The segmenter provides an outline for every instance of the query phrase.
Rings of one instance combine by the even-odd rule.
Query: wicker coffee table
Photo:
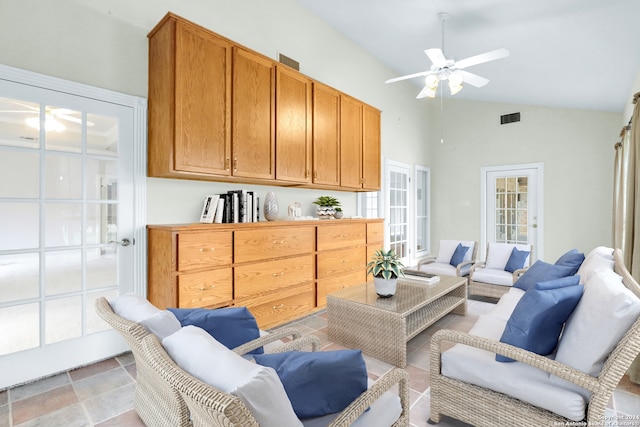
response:
[[[399,279],[395,296],[388,298],[379,298],[376,293],[374,283],[369,282],[327,295],[328,339],[349,348],[359,348],[366,354],[402,368],[406,367],[406,344],[412,338],[444,316],[449,313],[465,315],[467,302],[467,279],[453,276],[441,276],[440,281],[434,284],[415,284]]]

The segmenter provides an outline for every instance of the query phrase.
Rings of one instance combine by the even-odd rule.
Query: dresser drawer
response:
[[[211,306],[218,305],[230,305],[233,300],[232,268],[223,268],[204,272],[184,274],[178,276],[178,306],[181,308],[190,308]]]
[[[362,247],[344,249],[323,253],[318,253],[317,258],[317,278],[321,279],[333,276],[352,272],[358,270],[364,270],[366,266],[366,249],[363,245]]]
[[[366,223],[359,223],[356,224],[322,225],[318,227],[317,244],[317,250],[321,251],[337,249],[360,245],[365,245],[366,241]]]
[[[367,234],[366,239],[368,244],[380,243],[380,246],[382,246],[384,239],[384,226],[383,222],[378,222],[374,223],[367,223],[366,226]]]
[[[314,227],[291,227],[245,230],[235,231],[234,256],[235,264],[244,262],[257,261],[288,256],[310,253],[314,252],[314,245],[315,231]]]
[[[220,231],[218,232],[203,232],[191,233],[187,232],[179,233],[177,237],[177,244],[178,248],[177,259],[177,267],[178,271],[189,271],[197,269],[217,266],[228,265],[232,263],[232,231]]]
[[[271,293],[279,290],[283,288],[306,283],[312,283],[314,279],[314,259],[313,255],[306,255],[297,257],[254,263],[236,267],[234,273],[234,281],[235,297],[236,301]]]
[[[334,276],[323,279],[319,279],[317,283],[317,306],[322,307],[326,306],[326,295],[342,289],[364,283],[366,279],[366,270],[362,270],[346,274],[347,275]]]
[[[259,328],[264,329],[290,321],[299,318],[308,314],[315,309],[315,291],[313,283],[307,285],[291,288],[275,293],[272,300],[267,302],[250,302],[246,305],[256,319]]]

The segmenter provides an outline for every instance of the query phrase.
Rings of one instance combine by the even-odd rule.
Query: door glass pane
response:
[[[17,250],[39,248],[39,207],[38,203],[13,203],[0,201],[0,250]]]
[[[8,150],[4,150],[0,152],[0,197],[15,198],[35,198],[39,197],[40,176],[39,169],[39,164],[40,158],[39,153],[31,150],[18,151]],[[16,185],[19,181],[20,185]]]
[[[85,311],[84,315],[86,320],[86,333],[90,334],[103,331],[110,329],[110,326],[102,319],[97,314],[95,308],[95,302],[99,297],[104,297],[110,300],[114,298],[118,295],[117,290],[111,290],[107,291],[88,293],[86,297]]]
[[[106,203],[87,204],[86,231],[86,240],[87,244],[92,244],[107,243],[115,241],[117,236],[117,205]]]
[[[79,153],[82,151],[82,117],[81,112],[63,108],[48,106],[45,109],[45,115],[46,149],[49,150]]]
[[[39,275],[40,271],[39,264],[39,253],[25,253],[21,254],[4,255],[0,256],[0,302],[24,300],[32,298],[37,298],[39,295]]]
[[[47,203],[45,206],[45,243],[47,247],[51,247],[80,245],[82,242],[82,203]]]
[[[117,163],[114,161],[110,161],[99,159],[87,159],[87,200],[117,200]]]
[[[495,216],[496,214],[496,231],[495,242],[521,243],[528,243],[528,215],[527,198],[528,184],[526,176],[515,176],[513,177],[503,177],[495,179],[496,193]]]
[[[78,292],[82,290],[82,262],[80,250],[71,250],[67,251],[55,251],[47,252],[45,256],[45,283],[46,295],[55,295],[63,293]]]
[[[117,118],[95,114],[87,114],[87,153],[93,155],[110,156],[115,157],[118,153],[118,142],[119,128]]]
[[[74,296],[65,298],[48,300],[45,304],[46,328],[46,344],[49,344],[74,338],[80,337],[82,333],[82,301],[81,296]]]
[[[82,195],[82,170],[80,158],[61,155],[47,155],[45,169],[45,197],[49,199],[81,199]]]
[[[0,355],[2,355],[37,347],[39,346],[40,321],[40,317],[39,303],[30,303],[0,308],[0,335],[3,339],[0,342]]]
[[[35,149],[39,148],[39,125],[28,126],[26,120],[30,120],[39,123],[40,109],[39,105],[34,103],[4,97],[0,97],[0,145],[11,147],[30,148]]]
[[[88,289],[96,289],[116,286],[117,282],[117,254],[115,245],[111,246],[86,250],[86,283]]]
[[[407,237],[407,217],[408,213],[407,198],[408,175],[404,173],[393,171],[389,171],[390,180],[389,191],[389,211],[390,248],[394,250],[399,257],[403,258],[408,256]]]

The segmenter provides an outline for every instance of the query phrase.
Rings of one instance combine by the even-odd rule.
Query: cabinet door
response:
[[[341,186],[349,188],[361,188],[362,164],[361,160],[362,156],[362,118],[363,104],[352,98],[343,95],[341,96],[340,133],[340,172]]]
[[[223,175],[229,175],[230,146],[231,142],[230,132],[231,70],[231,48],[229,43],[207,32],[179,21],[176,28],[175,105],[175,139],[174,167],[176,171],[181,171]]]
[[[232,176],[266,179],[274,179],[275,130],[274,110],[275,104],[275,65],[271,60],[245,50],[234,47],[233,54],[232,136],[232,151],[233,155]]]
[[[312,87],[311,80],[298,73],[276,65],[276,180],[304,183],[311,182],[311,141],[312,117],[311,113]]]
[[[380,159],[381,155],[380,148],[381,144],[380,112],[372,107],[365,105],[363,109],[363,137],[362,160],[362,187],[367,190],[374,191],[380,190]]]
[[[313,104],[313,183],[340,186],[340,93],[334,89],[318,83],[314,83]]]

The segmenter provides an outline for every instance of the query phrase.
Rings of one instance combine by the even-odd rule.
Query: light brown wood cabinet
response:
[[[148,225],[148,299],[159,308],[174,307],[186,308],[201,307],[213,308],[237,305],[247,306],[254,315],[260,328],[269,328],[309,314],[326,306],[326,294],[347,286],[353,286],[366,280],[365,265],[370,244],[381,245],[382,219],[362,219],[356,220],[271,222],[228,224]]]
[[[283,66],[276,66],[276,73],[276,176],[276,180],[298,183],[311,183],[312,113],[312,81],[299,73]]]
[[[313,89],[313,183],[337,187],[340,186],[340,92],[328,86],[314,82]]]
[[[379,190],[380,172],[380,111],[314,80],[273,60],[169,12],[149,34],[149,110],[148,176],[276,185],[298,185],[302,187],[354,191]]]

